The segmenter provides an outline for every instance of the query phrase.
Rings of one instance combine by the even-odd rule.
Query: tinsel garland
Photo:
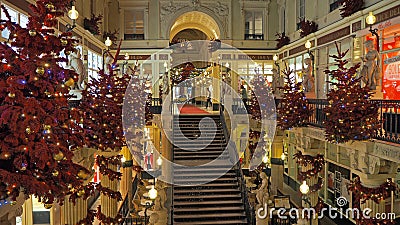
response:
[[[398,188],[396,184],[389,179],[378,187],[374,188],[370,188],[363,186],[359,177],[357,177],[348,184],[348,192],[352,192],[354,199],[353,203],[355,208],[361,209],[361,204],[364,204],[367,200],[371,200],[378,204],[391,196],[391,191],[395,192]],[[357,219],[357,225],[385,225],[396,224],[395,221],[387,219],[383,220],[384,219],[368,218],[362,218]]]

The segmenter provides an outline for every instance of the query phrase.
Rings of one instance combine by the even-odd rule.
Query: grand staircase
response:
[[[174,163],[177,163],[174,167],[173,208],[173,223],[181,225],[208,225],[225,224],[229,225],[238,224],[249,224],[247,220],[242,195],[239,186],[239,181],[238,176],[229,157],[229,152],[225,150],[227,144],[220,119],[219,115],[182,115],[174,117]]]

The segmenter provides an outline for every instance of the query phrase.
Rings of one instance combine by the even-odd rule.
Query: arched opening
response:
[[[215,20],[210,16],[204,13],[197,11],[194,11],[185,13],[178,17],[174,23],[171,28],[170,35],[170,43],[179,42],[178,38],[179,39],[194,40],[204,40],[219,39],[220,35],[220,30]]]

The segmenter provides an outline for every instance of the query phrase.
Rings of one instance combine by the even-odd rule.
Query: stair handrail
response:
[[[229,150],[230,159],[232,163],[235,163],[233,167],[236,173],[237,179],[238,177],[239,188],[245,209],[247,220],[248,218],[248,224],[253,225],[255,225],[256,220],[255,219],[255,212],[249,201],[247,190],[241,166],[237,152],[236,144],[232,141],[231,142],[230,138],[227,144],[228,152]],[[221,120],[224,136],[226,137],[230,137],[230,134],[227,133],[230,131],[228,131],[224,114],[224,107],[220,107],[220,122]]]

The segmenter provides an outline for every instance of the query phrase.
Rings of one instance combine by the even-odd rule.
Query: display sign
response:
[[[393,52],[385,54],[384,53],[383,64],[383,72],[382,87],[383,91],[384,99],[396,100],[400,100],[400,52]]]

